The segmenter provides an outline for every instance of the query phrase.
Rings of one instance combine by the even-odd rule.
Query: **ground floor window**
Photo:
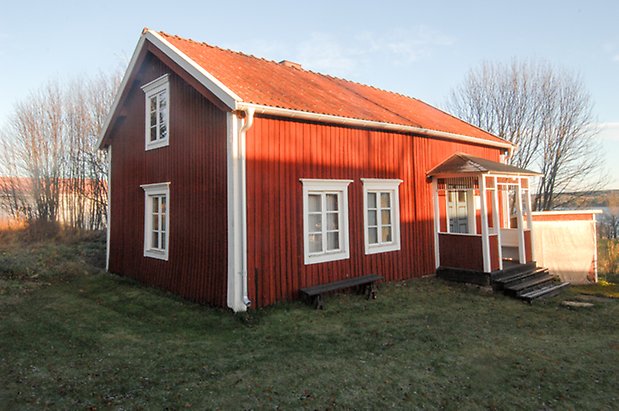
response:
[[[399,202],[399,186],[402,180],[372,179],[362,179],[363,183],[364,203],[364,209],[365,253],[368,254],[399,250],[400,248],[400,225]]]
[[[169,202],[170,196],[169,183],[158,183],[154,184],[142,185],[145,194],[144,211],[144,256],[164,260],[168,260],[169,240]]]
[[[348,185],[353,181],[349,180],[331,180],[301,179],[303,186],[303,214],[304,236],[304,258],[305,264],[310,264],[349,258],[348,207]]]

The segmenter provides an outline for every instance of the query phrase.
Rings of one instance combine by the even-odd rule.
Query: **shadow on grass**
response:
[[[303,408],[311,409],[392,407],[399,408],[613,408],[619,400],[614,381],[619,372],[619,344],[616,331],[619,305],[616,301],[580,311],[561,308],[557,298],[530,305],[478,289],[431,278],[383,285],[373,302],[353,293],[328,296],[323,312],[298,302],[285,303],[239,315],[230,312],[189,303],[167,293],[137,284],[132,280],[104,273],[86,255],[101,246],[84,241],[65,246],[37,244],[29,261],[18,247],[1,252],[6,261],[20,260],[31,270],[42,270],[40,260],[82,261],[88,273],[77,272],[62,278],[60,266],[38,276],[51,279],[48,285],[23,294],[0,296],[0,403],[9,408],[172,408],[224,409]]]

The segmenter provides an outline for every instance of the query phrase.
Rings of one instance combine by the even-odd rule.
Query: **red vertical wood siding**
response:
[[[297,298],[299,288],[341,279],[375,273],[382,275],[389,281],[420,277],[434,272],[433,204],[431,183],[426,179],[426,172],[457,151],[499,161],[499,149],[396,133],[266,117],[257,117],[247,136],[248,254],[249,296],[257,307]],[[348,188],[350,259],[310,265],[304,265],[302,209],[302,185],[299,178],[338,179],[354,180]],[[371,255],[364,254],[362,185],[361,178],[376,178],[403,179],[400,189],[401,250]]]
[[[131,89],[123,106],[126,117],[117,122],[110,135],[112,145],[110,271],[134,278],[146,284],[169,290],[191,300],[221,306],[226,306],[227,272],[227,204],[226,115],[174,73],[171,68],[148,53],[130,85]],[[170,194],[169,261],[164,261],[143,257],[144,235],[144,192],[140,185],[170,181]],[[140,86],[166,73],[170,73],[170,146],[148,151],[144,149],[145,121],[144,116],[145,98]]]
[[[444,234],[439,235],[440,262],[442,267],[446,267],[468,269],[483,272],[484,270],[483,262],[482,241],[481,236],[472,235]]]

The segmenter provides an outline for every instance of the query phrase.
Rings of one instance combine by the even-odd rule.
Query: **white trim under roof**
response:
[[[315,121],[353,126],[370,128],[407,133],[414,133],[436,138],[466,142],[488,146],[502,148],[511,153],[514,147],[511,143],[505,142],[488,140],[481,138],[411,126],[368,120],[302,111],[243,102],[239,102],[236,107],[240,110],[253,108],[256,113],[305,120]]]
[[[564,210],[542,211],[538,211],[530,213],[535,216],[536,215],[570,215],[593,214],[602,214],[604,210],[598,209],[589,209],[585,210]]]

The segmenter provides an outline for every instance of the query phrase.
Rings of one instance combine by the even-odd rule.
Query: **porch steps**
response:
[[[514,265],[505,269],[492,278],[493,289],[497,291],[502,291],[505,295],[531,302],[536,299],[550,296],[556,294],[569,285],[567,282],[560,282],[558,277],[550,274],[546,268],[536,268],[534,263],[520,265]]]
[[[520,266],[510,267],[505,269],[497,275],[493,276],[492,279],[493,286],[495,290],[503,290],[507,284],[520,281],[524,281],[530,277],[535,276],[539,269],[535,266],[534,262]]]
[[[568,282],[563,282],[559,283],[555,282],[555,283],[529,292],[521,295],[518,297],[524,300],[530,302],[535,299],[545,297],[553,296],[557,294],[564,288],[568,287],[571,284]]]

